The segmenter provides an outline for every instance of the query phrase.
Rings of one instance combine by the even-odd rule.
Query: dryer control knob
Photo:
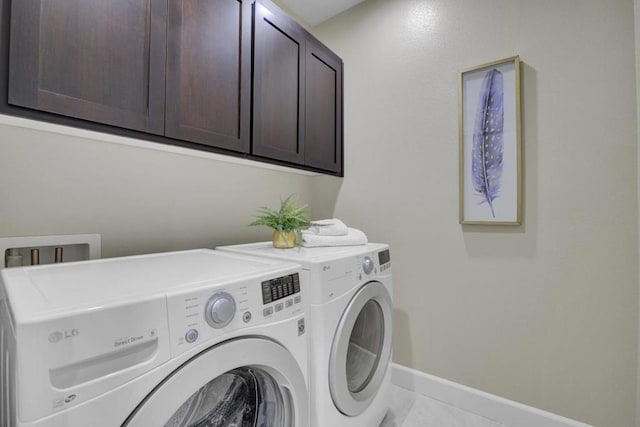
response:
[[[369,274],[373,271],[374,267],[374,263],[372,259],[368,256],[365,256],[362,263],[362,267],[365,274]]]
[[[220,292],[213,295],[208,301],[205,310],[205,319],[210,326],[217,329],[221,328],[229,324],[235,315],[236,309],[235,299],[229,294],[225,292]]]

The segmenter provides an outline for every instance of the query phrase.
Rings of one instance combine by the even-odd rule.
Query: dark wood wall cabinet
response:
[[[0,93],[5,100],[0,109],[4,113],[237,156],[343,176],[343,61],[268,0],[12,0],[0,0],[2,13],[2,77],[8,79],[8,84]]]
[[[246,153],[250,150],[251,59],[251,2],[232,0],[169,0],[167,72],[166,135],[170,137]]]
[[[253,149],[255,154],[333,172],[339,174],[342,169],[342,60],[271,3],[259,0],[255,9],[254,32],[255,51],[254,59]]]
[[[27,1],[13,0],[11,11],[9,69],[9,103],[26,107],[161,135],[164,129],[166,26],[166,5],[164,0],[141,0],[113,1],[95,0]]]

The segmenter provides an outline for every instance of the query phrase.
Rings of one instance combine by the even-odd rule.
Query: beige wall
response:
[[[270,239],[270,231],[261,227],[247,227],[257,206],[262,205],[278,206],[280,196],[296,193],[303,202],[311,202],[311,176],[285,171],[279,171],[157,150],[0,124],[0,236],[101,233],[103,256],[107,257],[158,251],[175,250]]]
[[[634,0],[634,22],[635,44],[635,61],[636,83],[636,102],[637,138],[638,144],[640,147],[640,0]],[[640,427],[640,348],[639,346],[637,374],[638,376],[636,388],[636,427]],[[639,198],[638,202],[640,207],[640,174],[637,169],[638,189]],[[640,149],[638,152],[638,165],[640,165]],[[637,267],[640,269],[640,262]]]
[[[607,427],[633,426],[635,417],[638,316],[638,222],[637,159],[633,0],[480,0],[370,0],[312,30],[345,60],[345,179],[314,178],[313,189],[325,204],[335,203],[335,215],[367,231],[372,240],[391,242],[394,265],[395,301],[395,362],[572,418]],[[458,160],[457,77],[460,69],[517,54],[522,57],[525,184],[524,226],[516,227],[459,226],[458,221]]]

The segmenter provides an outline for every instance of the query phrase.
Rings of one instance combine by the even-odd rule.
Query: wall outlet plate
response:
[[[39,264],[50,264],[55,262],[55,258],[56,248],[62,248],[62,262],[84,261],[84,260],[101,258],[101,234],[79,234],[77,235],[28,236],[20,237],[4,237],[0,238],[0,253],[2,257],[0,260],[0,268],[6,268],[9,261],[9,255],[12,255],[12,262],[13,266],[27,266],[31,265],[31,256],[32,250],[37,249],[39,260]]]

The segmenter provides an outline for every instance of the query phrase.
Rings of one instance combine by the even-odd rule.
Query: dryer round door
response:
[[[151,392],[123,425],[127,427],[221,427],[226,426],[249,427],[284,427],[303,426],[308,424],[307,394],[303,375],[294,357],[282,346],[266,339],[252,338],[243,338],[223,343],[204,351],[181,366]]]
[[[392,300],[386,288],[381,282],[373,281],[362,286],[351,299],[341,318],[333,340],[329,364],[329,383],[333,402],[342,413],[349,416],[357,416],[367,408],[377,393],[384,379],[391,355],[392,313]]]

